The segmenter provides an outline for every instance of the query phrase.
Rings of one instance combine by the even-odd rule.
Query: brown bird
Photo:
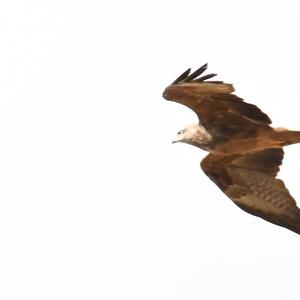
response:
[[[286,227],[300,235],[300,210],[282,180],[276,178],[284,153],[282,147],[288,145],[300,142],[300,131],[292,131],[280,128],[271,128],[271,119],[256,106],[245,102],[233,93],[234,89],[232,85],[218,81],[206,81],[217,74],[210,74],[199,77],[207,68],[207,63],[191,74],[189,68],[164,90],[163,98],[180,103],[192,109],[198,116],[199,122],[179,131],[174,142],[181,142],[193,145],[209,152],[201,163],[201,167],[205,173],[234,203],[247,212],[280,226]]]

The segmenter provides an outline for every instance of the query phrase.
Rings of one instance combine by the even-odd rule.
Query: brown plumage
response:
[[[218,81],[205,81],[217,74],[209,74],[198,78],[207,68],[207,63],[190,75],[190,69],[182,74],[169,86],[165,90],[163,94],[164,98],[183,104],[193,110],[199,118],[199,123],[191,125],[179,132],[174,142],[184,142],[201,148],[209,152],[208,156],[201,162],[201,166],[206,175],[237,205],[244,210],[275,224],[285,227],[300,234],[300,210],[281,179],[275,178],[283,159],[283,146],[300,142],[300,131],[292,131],[279,128],[271,128],[271,119],[256,106],[245,102],[241,98],[231,93],[235,90],[232,85]]]

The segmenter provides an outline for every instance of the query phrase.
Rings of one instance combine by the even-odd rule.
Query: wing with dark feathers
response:
[[[207,68],[207,63],[194,72],[190,74],[191,69],[189,69],[182,74],[169,86],[165,90],[163,94],[164,98],[183,104],[193,110],[198,116],[201,124],[209,130],[218,126],[225,127],[229,123],[231,128],[237,127],[248,125],[251,121],[267,126],[271,123],[271,119],[256,106],[245,102],[241,98],[231,93],[235,91],[231,84],[224,83],[221,81],[206,81],[209,79],[217,75],[215,74],[210,74],[199,77]]]
[[[283,150],[280,148],[276,148],[244,154],[237,154],[226,156],[210,154],[201,162],[201,167],[208,177],[238,206],[249,213],[262,218],[277,225],[285,227],[299,234],[300,234],[300,210],[297,206],[295,201],[285,186],[282,180],[275,178],[281,164],[283,157]]]

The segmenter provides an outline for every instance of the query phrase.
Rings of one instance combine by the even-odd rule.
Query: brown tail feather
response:
[[[274,133],[273,138],[278,141],[281,146],[284,146],[297,143],[300,143],[300,131],[293,131],[279,128],[275,128],[277,129],[274,129]]]

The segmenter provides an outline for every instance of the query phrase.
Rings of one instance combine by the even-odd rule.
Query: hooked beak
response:
[[[177,143],[182,141],[182,138],[180,137],[176,137],[172,142],[172,144]]]

